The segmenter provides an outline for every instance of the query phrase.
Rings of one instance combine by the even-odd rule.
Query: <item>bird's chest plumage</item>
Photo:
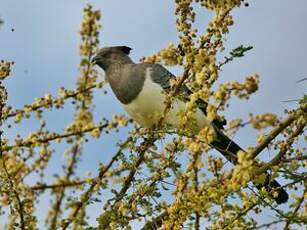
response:
[[[162,87],[158,84],[153,82],[150,77],[150,71],[146,71],[146,76],[143,85],[142,89],[136,98],[128,104],[123,104],[123,107],[132,118],[143,127],[151,127],[159,122],[164,113],[166,98],[165,94]],[[170,125],[174,128],[180,128],[180,116],[185,110],[185,103],[177,99],[174,99],[171,108],[168,112],[163,119],[164,122]],[[191,128],[196,132],[210,123],[208,121],[202,112],[198,109],[195,114],[194,119],[194,125],[190,124]]]
[[[139,94],[133,101],[128,104],[123,104],[124,108],[127,112],[136,122],[145,127],[150,127],[157,123],[163,114],[165,97],[163,90],[158,84],[154,83],[147,77],[144,82],[143,87]]]

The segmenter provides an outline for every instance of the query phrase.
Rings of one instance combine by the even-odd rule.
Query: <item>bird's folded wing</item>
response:
[[[160,85],[166,93],[170,93],[171,89],[171,79],[177,79],[174,75],[161,65],[159,64],[153,64],[151,68],[151,72],[152,71],[151,75],[153,82],[154,82]],[[183,83],[179,89],[179,91],[176,97],[185,102],[186,102],[190,100],[190,96],[193,92],[185,85]],[[197,107],[206,115],[207,115],[207,109],[208,103],[203,100],[199,98],[196,102]],[[227,124],[225,120],[221,121],[217,119],[212,121],[215,125],[217,127],[223,130],[223,126]]]

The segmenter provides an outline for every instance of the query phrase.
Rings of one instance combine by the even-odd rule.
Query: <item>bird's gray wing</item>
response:
[[[168,93],[171,91],[171,80],[176,78],[174,75],[161,65],[159,64],[153,64],[151,67],[151,77],[153,81],[154,82],[158,84]],[[188,97],[191,93],[191,91],[184,85],[182,85],[179,91],[179,93]]]
[[[160,64],[153,64],[151,68],[152,68],[151,79],[152,77],[153,82],[159,84],[168,94],[171,90],[171,85],[170,83],[171,79],[175,79],[176,77],[170,72]],[[186,102],[188,101],[190,96],[192,92],[186,85],[182,85],[179,90],[179,92],[177,96],[182,100]],[[208,115],[206,111],[208,103],[202,100],[203,99],[198,99],[196,102],[197,107],[206,115]],[[224,121],[214,120],[213,123],[219,128],[223,128],[224,125],[226,125],[226,121]]]

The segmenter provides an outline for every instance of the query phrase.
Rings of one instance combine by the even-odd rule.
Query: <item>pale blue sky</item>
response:
[[[87,2],[102,10],[102,28],[100,38],[102,46],[109,45],[127,45],[133,48],[132,57],[135,61],[164,47],[170,42],[176,43],[175,19],[173,15],[174,7],[173,1],[157,0],[133,0],[129,1],[111,0],[90,1],[62,0],[47,1],[43,0],[0,0],[0,17],[5,21],[0,30],[0,59],[7,59],[15,61],[11,78],[6,81],[9,92],[9,103],[19,107],[26,103],[30,103],[34,97],[40,97],[47,93],[56,94],[58,87],[63,86],[73,89],[78,74],[77,67],[79,62],[78,49],[80,39],[78,34],[83,8]],[[255,46],[244,58],[235,60],[224,68],[221,75],[222,81],[233,80],[243,80],[246,75],[257,72],[261,78],[260,90],[247,102],[235,100],[229,109],[225,113],[226,118],[247,118],[249,113],[273,112],[282,115],[284,109],[293,107],[296,103],[283,103],[284,100],[301,98],[306,87],[305,81],[297,85],[296,81],[307,76],[306,46],[307,36],[306,24],[307,18],[307,0],[259,0],[250,2],[250,7],[237,9],[233,12],[235,23],[231,30],[226,43],[226,52],[241,44]],[[126,137],[126,131],[117,134],[106,136],[87,147],[85,156],[79,170],[81,176],[86,171],[96,172],[94,165],[99,161],[106,162],[111,156],[116,140]],[[111,117],[114,112],[125,113],[111,93],[106,96],[101,92],[96,92],[95,97],[96,109],[95,113],[97,120],[103,116]],[[50,121],[49,125],[54,130],[60,131],[71,119],[73,111],[71,105],[66,111],[46,113]],[[235,138],[244,148],[255,144],[255,133],[251,133],[249,129],[244,129],[237,134]],[[21,127],[8,131],[8,136],[13,137],[17,131],[25,135],[36,127],[37,123],[33,120],[29,120]],[[52,161],[49,178],[52,179],[52,173],[60,169],[59,161],[63,161],[62,152],[64,145],[57,148],[57,156]],[[203,29],[210,17],[211,13],[199,11],[200,15],[196,25]],[[45,199],[40,208],[44,206],[49,199]]]

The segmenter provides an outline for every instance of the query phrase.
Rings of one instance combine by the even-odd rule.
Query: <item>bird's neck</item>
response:
[[[115,91],[119,91],[122,86],[124,81],[125,82],[127,80],[125,75],[123,73],[123,69],[128,65],[134,62],[127,60],[126,60],[122,59],[124,60],[113,62],[106,67],[105,72],[107,80],[110,84],[114,92]]]
[[[109,63],[109,67],[114,67],[114,65],[119,65],[132,64],[133,62],[129,56],[127,55],[123,55],[114,53],[110,58]]]
[[[125,65],[134,64],[134,63],[129,56],[125,55],[122,55],[114,54],[109,58],[111,59],[106,60],[107,64],[104,69],[107,76],[107,77],[112,75],[111,79],[108,79],[110,83],[113,80],[119,81],[117,79],[121,73],[121,72]]]

